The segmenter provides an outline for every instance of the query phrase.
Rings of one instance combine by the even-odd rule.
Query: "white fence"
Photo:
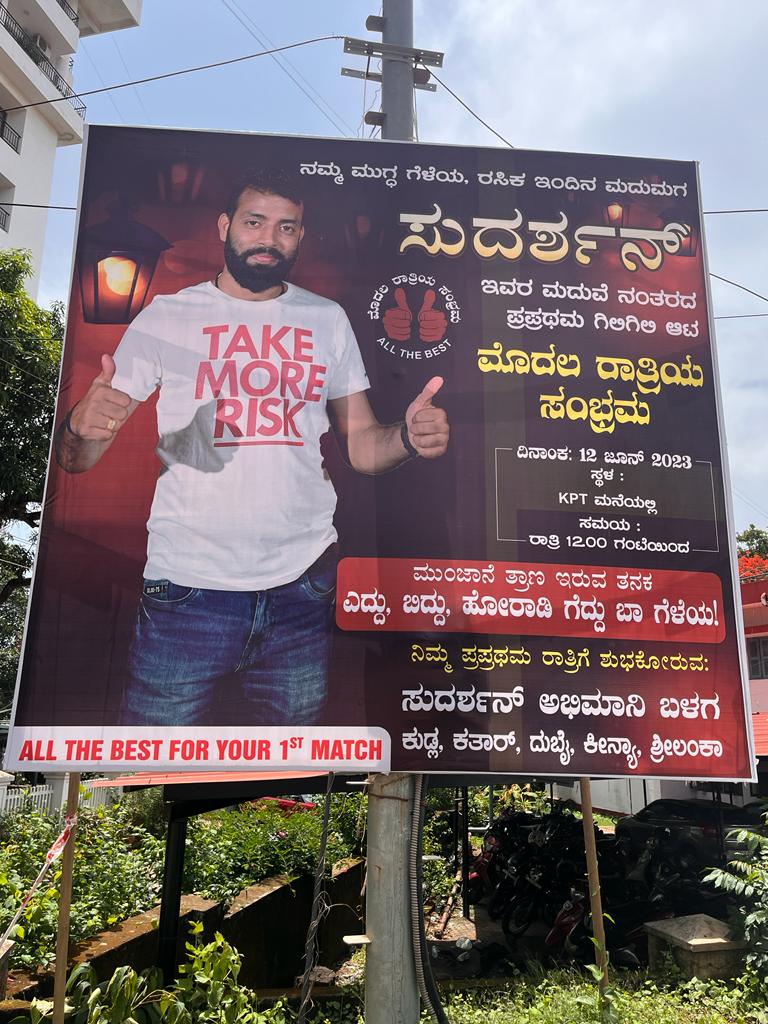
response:
[[[81,783],[80,804],[92,808],[106,805],[110,806],[121,798],[123,794],[123,788],[114,786],[106,787],[96,787],[92,784],[98,780],[88,780]]]
[[[20,787],[0,786],[0,814],[22,810],[31,806],[42,812],[56,813],[62,810],[66,803],[66,787],[47,784],[30,787]],[[80,805],[91,808],[114,804],[122,795],[122,787],[97,787],[93,784],[98,780],[88,780],[81,783]]]
[[[21,810],[30,806],[42,812],[50,811],[54,790],[51,785],[41,785],[39,786],[19,788],[0,787],[0,813],[9,813]]]

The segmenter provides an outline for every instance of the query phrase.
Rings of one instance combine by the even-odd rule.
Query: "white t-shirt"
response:
[[[232,298],[208,282],[155,298],[130,324],[115,353],[114,387],[143,402],[159,387],[157,453],[162,463],[148,525],[147,579],[168,579],[182,586],[241,591],[266,589],[296,580],[337,537],[332,521],[337,497],[321,461],[320,438],[329,428],[326,401],[366,390],[369,384],[354,334],[344,311],[337,303],[290,284],[278,299],[250,301]]]

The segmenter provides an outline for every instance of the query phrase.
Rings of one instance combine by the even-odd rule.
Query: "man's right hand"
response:
[[[82,439],[89,441],[110,441],[125,422],[132,411],[133,401],[129,395],[112,387],[112,380],[117,369],[112,356],[106,354],[101,356],[101,371],[94,379],[88,391],[81,401],[74,407],[69,417],[69,430]]]

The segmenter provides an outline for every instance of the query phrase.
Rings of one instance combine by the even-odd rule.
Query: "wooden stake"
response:
[[[76,824],[72,830],[62,856],[62,871],[60,885],[59,906],[56,945],[54,992],[53,1024],[64,1024],[65,991],[67,976],[73,867],[76,833]],[[71,818],[77,814],[79,802],[80,773],[69,773],[66,815]]]
[[[601,975],[599,982],[601,996],[607,987],[608,981],[608,961],[602,904],[594,825],[590,779],[582,776],[580,780],[582,814],[590,895],[590,899],[593,933],[596,944],[596,963]]]

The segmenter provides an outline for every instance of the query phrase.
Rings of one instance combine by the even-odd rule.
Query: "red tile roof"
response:
[[[264,781],[294,779],[298,781],[309,778],[327,778],[328,773],[316,771],[256,772],[177,772],[158,771],[156,772],[137,773],[116,778],[96,780],[91,784],[95,787],[126,786],[150,786],[157,785],[226,782]]]

